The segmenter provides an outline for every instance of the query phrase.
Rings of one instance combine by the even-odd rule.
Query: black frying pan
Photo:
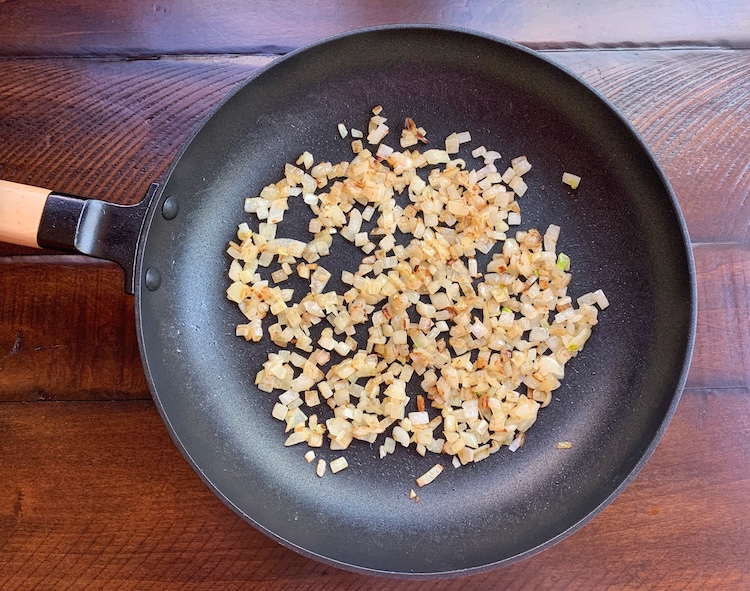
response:
[[[165,183],[138,206],[128,208],[47,196],[36,241],[42,246],[64,247],[117,260],[125,266],[135,298],[142,356],[153,397],[176,444],[207,485],[239,515],[276,540],[314,559],[363,572],[420,577],[475,572],[527,557],[569,535],[605,507],[637,473],[655,447],[675,409],[686,376],[695,329],[696,307],[694,268],[685,225],[664,175],[631,126],[597,93],[570,74],[531,51],[500,40],[455,29],[430,27],[383,27],[336,37],[287,55],[261,71],[216,108],[176,160]],[[243,200],[282,176],[283,166],[305,150],[334,162],[352,157],[348,141],[337,136],[336,124],[365,128],[370,109],[380,103],[392,123],[412,116],[438,145],[452,131],[471,130],[474,142],[500,151],[505,159],[525,153],[535,168],[525,177],[531,188],[521,202],[524,228],[562,226],[560,248],[573,258],[573,297],[601,287],[612,301],[583,352],[569,364],[565,382],[528,434],[525,446],[513,454],[505,448],[479,464],[447,470],[420,493],[419,505],[406,497],[416,478],[437,461],[402,448],[384,460],[377,459],[377,447],[356,441],[345,453],[350,469],[319,479],[299,447],[285,448],[283,428],[270,415],[275,398],[254,388],[254,376],[273,345],[251,344],[233,335],[241,314],[225,297],[229,259],[223,252],[244,215]],[[325,266],[335,273],[351,266],[352,249],[338,237]],[[293,207],[286,232],[307,239],[304,207]],[[559,180],[565,170],[584,177],[578,192],[571,192]],[[573,441],[572,450],[555,449],[560,440]]]

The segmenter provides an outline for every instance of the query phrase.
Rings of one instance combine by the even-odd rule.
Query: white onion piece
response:
[[[443,466],[439,464],[436,464],[420,477],[415,480],[419,487],[423,487],[433,482],[435,478],[443,472]]]
[[[330,462],[329,467],[332,473],[337,473],[344,469],[348,467],[348,461],[343,457],[338,457]]]
[[[581,177],[567,172],[564,172],[562,176],[562,183],[569,185],[573,189],[577,189],[581,181]]]
[[[518,435],[508,447],[509,451],[514,452],[522,446],[523,440],[521,436],[522,435]]]

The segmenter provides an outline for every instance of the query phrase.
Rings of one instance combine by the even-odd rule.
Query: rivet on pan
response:
[[[145,276],[145,284],[147,288],[151,291],[156,291],[160,287],[161,281],[161,275],[158,269],[153,267],[149,267],[146,271]]]
[[[173,196],[168,196],[164,202],[162,206],[162,215],[166,220],[170,220],[174,219],[177,215],[179,211],[179,203],[177,199]]]

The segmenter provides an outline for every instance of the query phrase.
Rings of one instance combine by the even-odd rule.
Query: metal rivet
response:
[[[162,206],[162,213],[163,217],[167,220],[171,220],[175,218],[179,211],[179,203],[177,199],[173,196],[167,197]]]
[[[161,275],[158,269],[151,267],[146,270],[145,277],[145,284],[147,288],[151,291],[156,291],[160,287],[161,281]]]

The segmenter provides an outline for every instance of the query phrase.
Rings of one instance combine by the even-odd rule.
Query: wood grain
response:
[[[280,54],[326,36],[366,26],[399,23],[445,24],[476,29],[540,48],[601,46],[610,47],[703,45],[707,46],[750,47],[750,6],[741,0],[726,0],[721,3],[704,4],[683,0],[635,0],[623,5],[572,2],[544,3],[534,0],[522,0],[518,2],[453,2],[449,0],[427,0],[417,3],[388,0],[372,2],[264,0],[248,3],[226,0],[204,4],[171,0],[106,3],[89,0],[45,2],[45,10],[38,10],[32,2],[0,2],[0,54],[8,56],[93,55],[145,56],[178,53],[184,54],[213,53]]]
[[[160,180],[180,148],[200,122],[223,97],[269,59],[251,58],[217,58],[213,59],[167,59],[151,61],[53,60],[0,60],[0,172],[0,178],[120,203],[133,203],[141,199],[151,182]],[[551,52],[547,54],[590,82],[625,113],[655,152],[678,197],[694,242],[750,240],[750,152],[750,110],[739,108],[750,94],[750,51],[583,51],[579,52]],[[0,254],[29,254],[28,250],[0,244]]]
[[[609,508],[576,534],[542,554],[502,570],[466,578],[418,583],[375,579],[323,566],[281,547],[244,523],[209,492],[172,445],[156,411],[149,402],[0,404],[0,462],[4,473],[0,485],[0,587],[4,589],[70,588],[105,589],[298,589],[336,591],[429,589],[528,590],[648,589],[653,590],[739,590],[750,585],[747,557],[750,552],[750,463],[750,390],[746,389],[686,393],[664,438],[641,474]]]
[[[140,359],[136,335],[133,297],[123,294],[124,274],[116,264],[92,259],[81,262],[81,257],[65,255],[53,257],[0,258],[0,384],[0,400],[10,400],[126,398],[149,398],[148,390]]]
[[[142,198],[151,182],[160,178],[181,146],[202,119],[233,87],[257,69],[257,60],[245,59],[212,61],[175,59],[155,62],[70,61],[52,60],[0,61],[0,135],[5,139],[0,150],[0,178],[119,203],[135,203]]]
[[[0,380],[0,400],[36,400],[40,398],[56,400],[145,399],[150,398],[142,369],[135,335],[133,299],[122,292],[122,272],[115,264],[72,256],[0,258]],[[750,317],[747,313],[747,295],[750,284],[750,245],[706,245],[694,247],[699,290],[699,309],[696,345],[686,387],[715,389],[750,387]]]
[[[122,292],[122,271],[112,263],[0,244],[0,589],[343,591],[388,590],[507,591],[689,591],[750,589],[750,317],[750,43],[750,5],[745,1],[635,0],[626,7],[614,3],[517,1],[317,2],[219,0],[215,2],[52,0],[43,4],[0,0],[0,178],[121,203],[138,202],[152,181],[162,180],[173,158],[203,118],[230,91],[277,55],[324,36],[353,28],[391,22],[441,23],[475,28],[533,46],[591,83],[631,121],[661,162],[686,217],[694,247],[699,287],[698,336],[688,384],[667,433],[643,471],[614,503],[579,532],[540,555],[504,569],[471,577],[420,582],[375,579],[323,566],[282,547],[246,524],[213,496],[178,453],[149,397],[135,338],[133,300]]]
[[[657,157],[679,200],[693,242],[750,241],[750,109],[746,108],[750,95],[750,52],[674,52],[597,52],[594,60],[575,52],[557,52],[551,57],[577,73],[610,100],[634,126]]]
[[[698,318],[695,353],[693,359],[687,387],[692,388],[710,387],[714,383],[718,389],[750,385],[750,322],[748,313],[750,304],[750,245],[702,244],[694,248],[698,285]]]

